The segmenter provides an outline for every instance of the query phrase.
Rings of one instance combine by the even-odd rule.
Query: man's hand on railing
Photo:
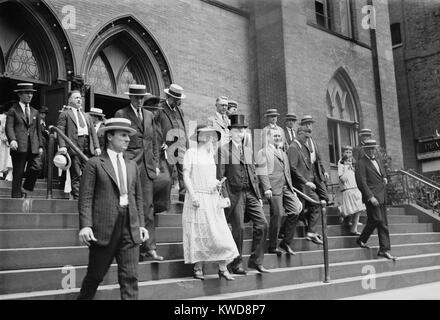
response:
[[[307,186],[311,188],[313,190],[317,189],[316,188],[316,185],[315,184],[311,182],[307,182],[306,185]]]
[[[67,148],[65,147],[60,147],[58,151],[62,154],[67,154]]]
[[[100,148],[96,148],[95,150],[95,154],[96,156],[100,156],[101,154],[101,149]]]

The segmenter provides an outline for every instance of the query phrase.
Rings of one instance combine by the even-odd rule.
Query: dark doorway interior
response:
[[[18,95],[15,91],[17,83],[24,82],[30,82],[28,81],[22,81],[6,78],[0,78],[0,105],[3,105],[11,101],[19,101]],[[38,90],[34,94],[30,105],[39,111],[41,104],[41,88],[44,86],[34,84],[34,89]]]
[[[102,109],[107,119],[112,118],[117,110],[118,110],[129,105],[129,99],[127,98],[119,98],[119,97],[103,95],[99,94],[95,94],[94,103],[94,107]]]

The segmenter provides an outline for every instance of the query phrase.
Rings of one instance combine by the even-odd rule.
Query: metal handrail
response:
[[[48,162],[47,185],[47,194],[46,199],[53,199],[53,168],[54,164],[53,163],[55,143],[55,133],[64,140],[69,147],[84,160],[88,162],[88,158],[60,129],[55,126],[51,125],[49,128],[49,134],[48,157]]]
[[[417,180],[418,181],[431,187],[437,190],[438,191],[440,191],[440,187],[437,186],[415,175],[403,170],[397,170],[397,172],[399,172]]]
[[[327,227],[326,204],[314,200],[305,194],[294,187],[293,188],[293,189],[296,193],[298,196],[315,205],[316,205],[320,206],[321,214],[322,235],[323,241],[324,266],[324,283],[328,283],[330,281],[329,270],[329,263],[328,246]]]
[[[423,175],[416,172],[412,169],[409,169],[409,170],[405,172],[409,172],[407,173],[414,175],[418,177],[422,180],[435,186],[438,188],[440,188],[440,184],[432,179],[429,178],[424,176]]]

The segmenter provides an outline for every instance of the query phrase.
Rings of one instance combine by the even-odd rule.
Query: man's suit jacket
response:
[[[157,120],[160,125],[162,132],[163,143],[165,143],[169,146],[177,141],[177,137],[172,137],[174,136],[167,137],[168,132],[173,129],[177,129],[173,125],[170,107],[169,107],[165,99],[164,101],[160,102],[158,106],[162,108],[158,113]],[[176,107],[177,112],[182,122],[184,129],[184,134],[186,138],[186,142],[182,147],[188,148],[189,145],[187,133],[186,126],[184,119],[184,114],[180,107]]]
[[[322,180],[323,182],[325,181],[325,177],[324,175],[325,171],[323,163],[318,146],[314,139],[312,137],[311,139],[312,143],[313,143],[316,155],[315,169],[317,173],[318,178]],[[306,148],[308,149],[309,148],[306,144]]]
[[[220,145],[227,143],[230,141],[230,135],[228,127],[229,124],[225,122],[221,117],[220,119],[216,113],[215,116],[208,118],[208,125],[214,128],[220,132],[221,134]]]
[[[7,114],[6,127],[6,133],[9,143],[15,140],[18,145],[18,152],[28,153],[29,144],[29,137],[30,141],[32,154],[39,154],[39,147],[43,148],[43,140],[41,130],[41,125],[39,113],[34,107],[30,107],[30,122],[29,124],[18,102],[17,102],[12,105]]]
[[[230,198],[231,202],[231,206],[230,209],[233,209],[237,201],[237,197],[242,189],[241,170],[240,152],[239,151],[232,141],[222,146],[218,149],[217,160],[218,160],[217,169],[217,179],[220,180],[225,176],[227,179],[224,185],[223,191],[223,195]],[[248,176],[250,186],[253,191],[256,198],[258,199],[262,199],[259,187],[259,179],[257,175],[251,148],[244,146],[243,152],[244,152],[245,163],[243,163]]]
[[[60,113],[57,123],[57,127],[76,145],[78,145],[78,129],[76,120],[74,112],[72,108],[68,108]],[[95,149],[100,148],[98,139],[97,134],[94,127],[92,119],[88,115],[83,112],[83,114],[86,120],[88,128],[89,146],[90,152],[93,156],[95,153]],[[69,153],[74,153],[66,143],[64,139],[58,136],[58,141],[59,147],[67,147]]]
[[[324,200],[328,200],[328,195],[324,183],[314,173],[310,157],[310,153],[305,144],[300,143],[298,140],[294,140],[294,141],[290,146],[288,150],[288,157],[290,165],[291,173],[292,180],[294,187],[304,192],[305,188],[305,184],[308,182],[313,182],[316,186],[316,192],[320,199]]]
[[[379,166],[380,174],[376,169],[371,160],[365,155],[357,162],[355,173],[356,181],[358,189],[362,192],[363,203],[366,203],[374,196],[380,204],[384,204],[386,196],[386,185],[383,179],[386,177],[386,173],[382,163],[378,156],[376,160]]]
[[[296,133],[294,129],[292,129],[293,131],[293,136],[291,140],[288,130],[288,128],[284,128],[284,133],[286,140],[285,140],[287,145],[287,149],[290,146],[295,139],[296,137]]]
[[[143,124],[139,119],[133,110],[131,106],[119,110],[115,113],[115,117],[125,118],[131,120],[131,127],[137,131],[137,133],[130,137],[129,145],[125,153],[128,159],[133,160],[140,166],[144,165],[148,174],[149,178],[153,180],[157,177],[156,168],[159,168],[159,146],[157,145],[154,121],[154,115],[149,111],[143,108],[142,107]]]
[[[287,154],[281,148],[277,154],[275,147],[271,144],[267,147],[259,151],[257,157],[257,174],[260,178],[261,183],[264,190],[272,189],[273,195],[283,195],[283,187],[287,185],[294,194],[291,176],[289,160]]]
[[[119,212],[119,202],[120,194],[117,182],[116,174],[114,170],[109,156],[107,152],[103,152],[100,156],[94,157],[89,160],[86,165],[83,172],[80,187],[79,200],[78,204],[80,228],[91,227],[97,240],[97,245],[105,246],[109,243]],[[141,244],[139,227],[144,226],[145,216],[144,218],[141,184],[139,173],[136,162],[129,160],[124,156],[127,172],[128,210],[131,234],[132,239],[135,244]]]

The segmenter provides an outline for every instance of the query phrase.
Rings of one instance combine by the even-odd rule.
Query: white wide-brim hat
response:
[[[70,168],[71,164],[71,159],[68,153],[64,154],[59,152],[57,152],[53,160],[54,165],[58,168],[66,171]]]
[[[183,88],[180,86],[176,84],[171,84],[169,88],[165,89],[164,90],[164,91],[166,94],[178,99],[185,99],[187,95],[183,94]]]
[[[129,85],[129,90],[128,92],[124,92],[125,95],[142,96],[147,96],[152,94],[150,93],[148,93],[145,85],[134,84],[130,84],[132,85]]]

